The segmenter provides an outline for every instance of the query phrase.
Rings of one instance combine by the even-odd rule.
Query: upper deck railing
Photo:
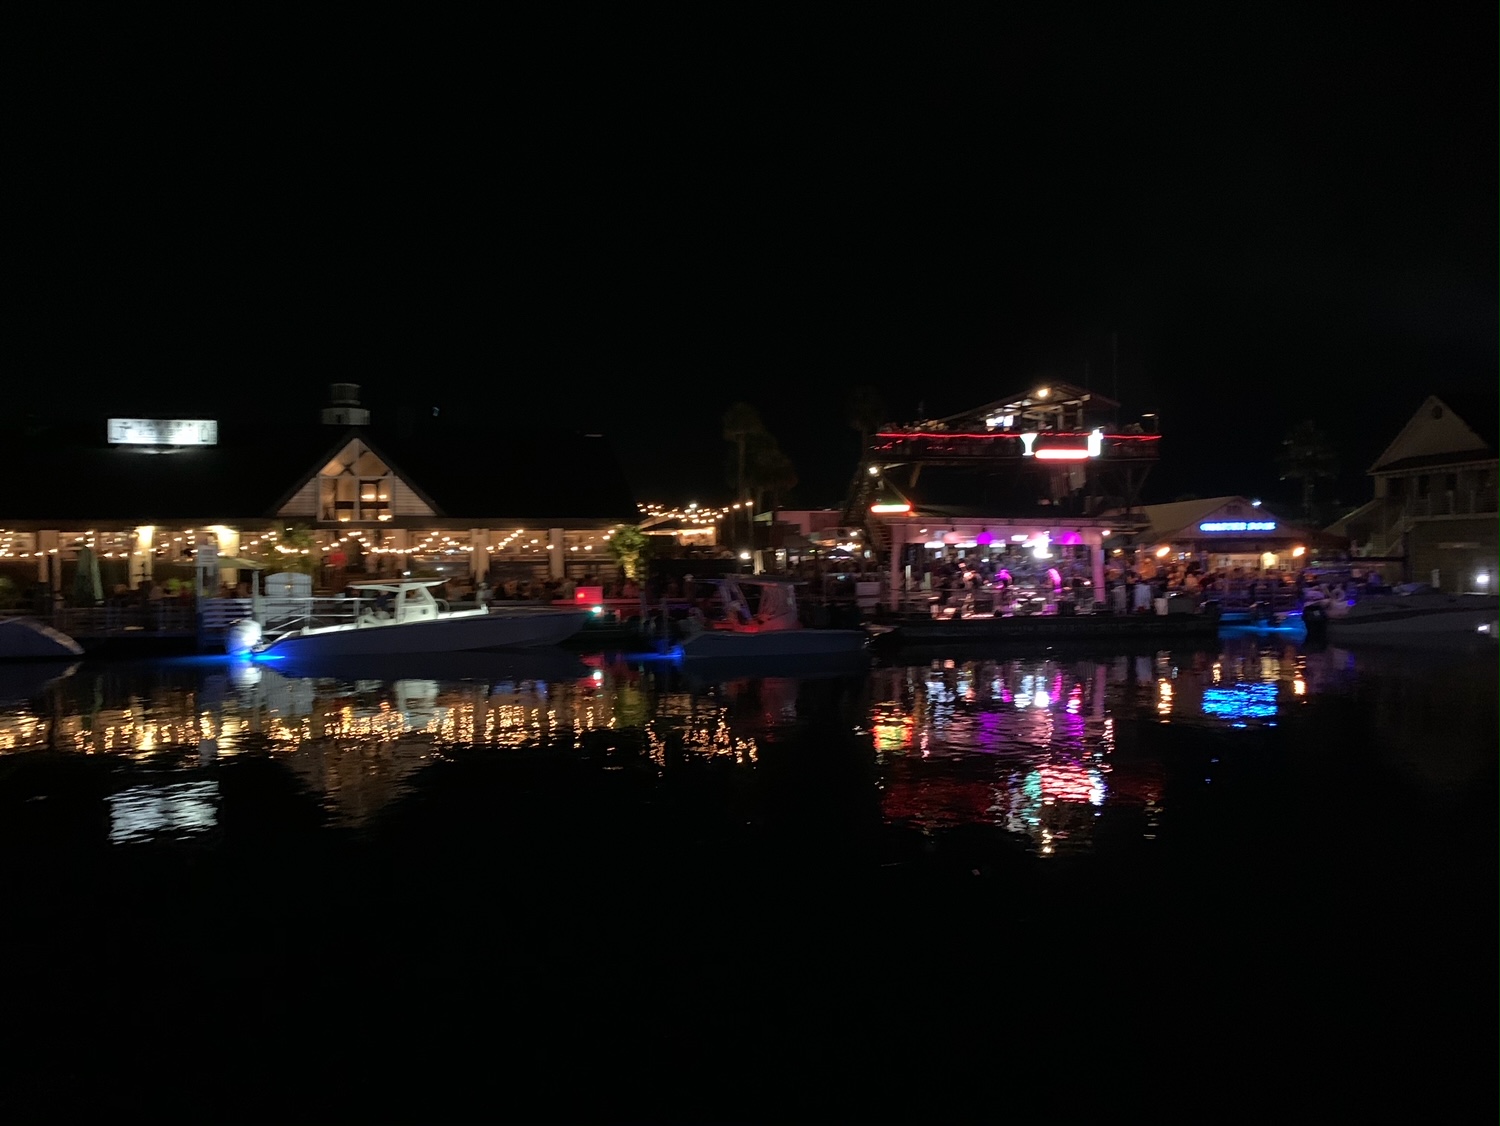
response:
[[[1453,490],[1440,492],[1424,497],[1411,497],[1400,503],[1402,515],[1408,519],[1418,519],[1440,517],[1495,514],[1497,510],[1497,497],[1494,489],[1461,491]]]
[[[1085,432],[1042,431],[1027,437],[1016,431],[977,432],[922,431],[886,431],[875,434],[870,444],[867,456],[874,459],[970,462],[995,459],[1055,458],[1060,461],[1155,461],[1159,455],[1160,434],[1092,434]],[[1091,448],[1091,442],[1097,443],[1097,454]]]

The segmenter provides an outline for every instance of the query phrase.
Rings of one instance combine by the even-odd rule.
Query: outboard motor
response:
[[[1322,600],[1315,600],[1304,605],[1302,613],[1303,622],[1308,640],[1318,642],[1326,640],[1328,620],[1327,608]]]
[[[251,654],[262,640],[262,627],[253,619],[238,619],[229,625],[225,637],[225,646],[227,654],[237,657],[245,657]]]

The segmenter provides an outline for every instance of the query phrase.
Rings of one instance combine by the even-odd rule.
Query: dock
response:
[[[60,607],[49,612],[23,612],[76,640],[87,656],[119,658],[170,656],[222,652],[224,632],[231,621],[251,615],[250,599],[207,599],[199,603],[162,602],[155,604],[111,604],[93,607]]]
[[[1221,617],[1213,608],[1196,613],[1066,614],[1041,614],[940,618],[925,614],[896,614],[877,617],[875,644],[882,647],[929,646],[954,643],[1029,641],[1044,644],[1078,641],[1174,640],[1216,637]]]

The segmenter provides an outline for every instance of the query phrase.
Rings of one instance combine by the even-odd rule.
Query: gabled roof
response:
[[[428,494],[426,490],[388,456],[371,435],[368,427],[355,427],[351,426],[337,431],[337,436],[317,461],[309,466],[308,470],[294,480],[285,491],[272,505],[272,512],[280,511],[310,480],[319,476],[326,465],[349,447],[351,443],[358,442],[385,465],[391,473],[402,480],[428,508],[438,515],[444,515],[442,509]],[[335,428],[325,427],[332,433]]]
[[[1147,534],[1158,536],[1169,536],[1196,525],[1212,513],[1237,501],[1242,501],[1248,508],[1251,504],[1248,498],[1236,496],[1220,496],[1159,504],[1139,506],[1139,510],[1149,522]]]
[[[1498,410],[1494,398],[1470,392],[1428,395],[1367,472],[1373,474],[1395,472],[1466,461],[1487,460],[1495,457]]]
[[[1274,520],[1278,527],[1274,533],[1248,533],[1251,537],[1293,535],[1314,540],[1318,534],[1316,529],[1296,525],[1281,519],[1280,515],[1262,506],[1258,506],[1244,496],[1230,495],[1140,506],[1132,511],[1143,516],[1149,524],[1136,535],[1137,543],[1144,537],[1153,540],[1166,540],[1174,538],[1196,538],[1199,534],[1198,525],[1209,518],[1222,513],[1232,519],[1259,520]],[[1106,515],[1119,516],[1121,511],[1117,510]]]

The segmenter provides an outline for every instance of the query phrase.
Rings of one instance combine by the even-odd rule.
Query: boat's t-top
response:
[[[415,579],[404,580],[363,580],[349,584],[363,604],[357,614],[360,620],[398,623],[436,618],[442,610],[430,589],[440,585],[446,580]]]
[[[708,628],[752,632],[762,632],[802,629],[795,592],[795,584],[790,581],[741,576],[725,576],[699,580],[714,587],[713,604],[705,615]]]

